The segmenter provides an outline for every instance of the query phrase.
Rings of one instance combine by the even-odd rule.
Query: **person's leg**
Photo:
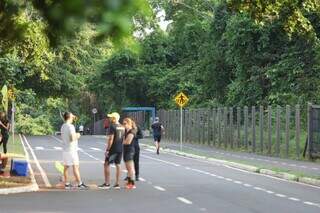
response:
[[[121,167],[120,164],[116,164],[116,185],[119,184],[120,176],[121,172],[120,174]]]
[[[109,185],[110,183],[110,166],[108,162],[105,162],[104,166],[104,170],[105,184]]]
[[[137,180],[139,177],[139,161],[140,151],[140,147],[136,147],[135,149],[134,162],[135,174]]]
[[[64,176],[64,183],[67,184],[68,182],[68,170],[69,166],[65,165],[64,166],[64,174],[63,172]]]
[[[79,168],[79,165],[73,165],[73,173],[77,183],[78,183],[78,185],[82,184],[81,179]]]
[[[6,154],[1,154],[0,157],[2,163],[1,164],[2,168],[0,168],[0,169],[4,169],[6,167],[8,160],[8,158]]]
[[[6,137],[3,137],[3,150],[6,155],[7,151],[7,147],[8,139],[10,138]]]

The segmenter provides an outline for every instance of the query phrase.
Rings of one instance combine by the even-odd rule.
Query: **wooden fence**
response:
[[[222,107],[211,109],[183,109],[183,142],[203,144],[227,149],[242,150],[260,154],[265,154],[271,156],[291,158],[301,158],[304,143],[306,139],[306,128],[301,129],[301,125],[306,123],[304,117],[301,112],[300,105],[293,107],[289,106],[283,107],[278,106],[274,107],[268,106],[267,108],[261,107],[230,107]],[[179,110],[159,110],[158,115],[166,130],[165,139],[174,142],[178,142],[180,134],[180,114]]]

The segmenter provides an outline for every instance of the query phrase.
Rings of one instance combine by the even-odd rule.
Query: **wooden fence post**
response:
[[[248,108],[246,105],[244,108],[244,118],[245,116],[244,121],[244,141],[245,149],[248,149]]]
[[[270,106],[268,106],[268,155],[271,156],[272,154],[272,107]]]
[[[264,110],[263,106],[260,106],[259,126],[260,130],[260,150],[261,154],[263,154],[264,138]]]
[[[252,152],[255,153],[256,151],[256,110],[254,105],[252,108]]]
[[[285,135],[286,147],[286,158],[290,157],[289,156],[289,149],[290,133],[290,125],[289,127],[290,123],[290,107],[288,104],[286,107],[286,131]]]
[[[241,108],[239,107],[237,107],[237,147],[240,148],[241,138],[241,129],[240,131],[241,123]]]
[[[281,137],[280,133],[281,127],[281,118],[280,120],[281,107],[279,106],[277,106],[276,121],[276,156],[279,157],[280,155],[280,143]]]
[[[295,119],[296,133],[295,137],[296,141],[296,157],[299,158],[300,158],[300,106],[298,105],[296,105]]]
[[[233,119],[233,107],[230,107],[230,113],[229,118],[230,122],[229,127],[230,125],[230,134],[229,132],[230,136],[230,141],[231,149],[235,148],[233,147],[234,143],[234,132],[233,125],[234,127],[233,122],[234,122]]]

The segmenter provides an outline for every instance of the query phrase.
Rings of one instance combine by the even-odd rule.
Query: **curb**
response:
[[[25,153],[26,155],[26,159],[28,163],[28,167],[30,175],[31,180],[31,184],[25,186],[8,188],[0,189],[0,195],[4,195],[18,193],[30,192],[34,192],[39,190],[39,187],[37,183],[36,182],[33,170],[29,162],[30,162],[29,153],[27,152],[22,139],[21,135],[19,134],[20,139]]]
[[[310,185],[320,187],[320,180],[318,179],[311,178],[307,177],[299,177],[293,174],[282,172],[277,172],[267,169],[260,168],[255,166],[253,166],[246,164],[238,163],[230,161],[217,159],[217,158],[201,156],[193,154],[191,154],[179,151],[166,148],[165,149],[161,148],[159,148],[163,151],[169,153],[175,154],[181,156],[190,157],[190,158],[206,160],[220,163],[239,169],[260,174],[268,175],[274,177],[275,177],[286,180],[296,182],[298,182]],[[145,146],[149,148],[154,148],[154,146],[149,145],[140,143],[143,146]]]

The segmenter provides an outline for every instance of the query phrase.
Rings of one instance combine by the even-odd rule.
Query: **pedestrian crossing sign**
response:
[[[175,100],[176,104],[180,106],[181,107],[183,107],[188,103],[189,99],[183,92],[180,92],[179,94],[175,96]]]

